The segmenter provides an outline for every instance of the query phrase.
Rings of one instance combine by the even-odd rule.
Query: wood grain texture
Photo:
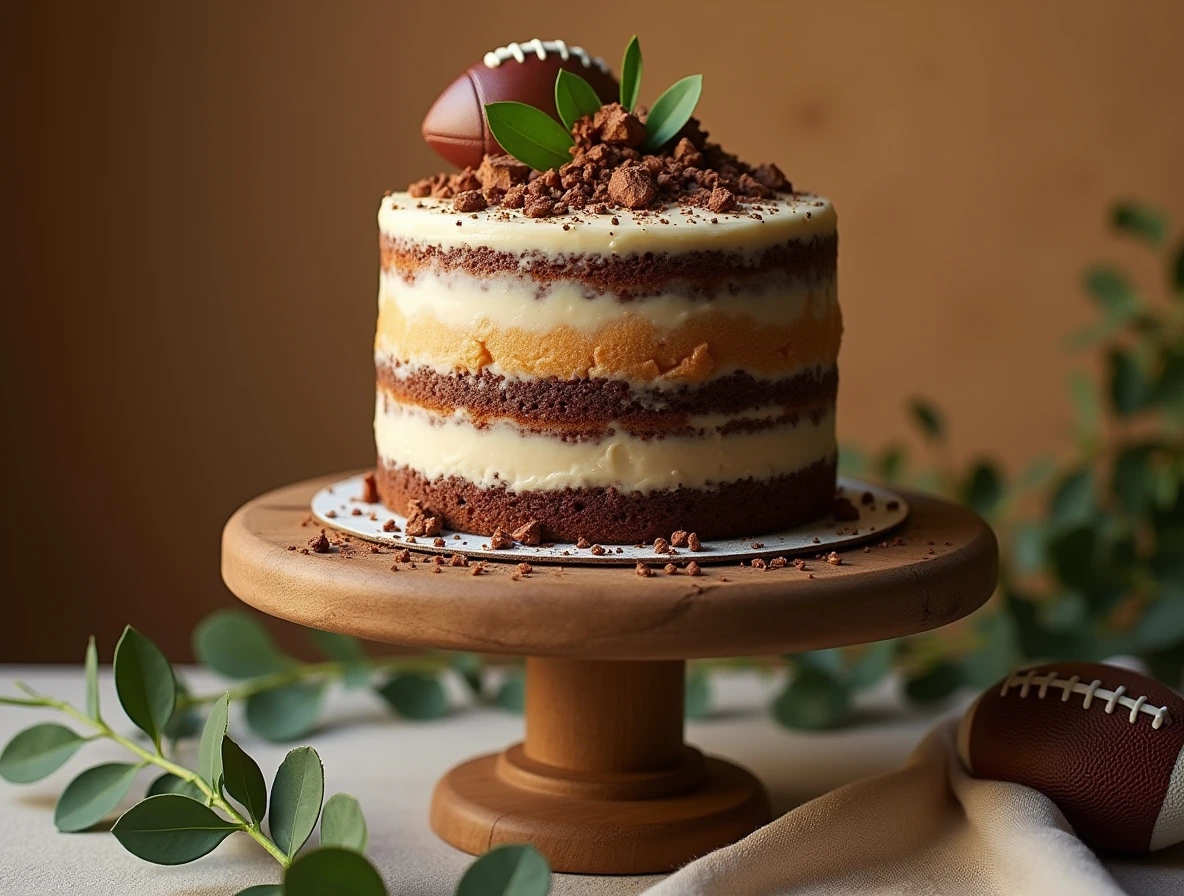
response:
[[[697,657],[754,655],[814,649],[886,639],[936,628],[970,613],[988,599],[996,582],[997,550],[993,532],[972,511],[927,496],[909,494],[913,512],[892,546],[847,551],[839,567],[811,558],[807,571],[705,566],[703,576],[664,575],[657,563],[654,576],[642,579],[631,570],[535,565],[532,575],[517,577],[515,564],[491,564],[486,575],[472,576],[470,568],[445,568],[435,575],[426,561],[391,571],[393,556],[386,548],[372,555],[366,542],[354,541],[355,549],[307,555],[289,549],[302,547],[318,529],[303,525],[311,494],[335,477],[323,477],[271,491],[238,509],[223,532],[222,575],[238,598],[266,613],[309,626],[392,643],[504,654],[600,659],[669,660]]]

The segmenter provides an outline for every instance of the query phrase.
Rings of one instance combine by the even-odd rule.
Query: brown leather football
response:
[[[481,63],[474,64],[449,85],[429,110],[422,124],[423,137],[444,159],[460,168],[479,166],[485,154],[503,152],[490,132],[483,110],[484,104],[502,101],[517,101],[539,108],[558,120],[554,96],[555,81],[560,68],[579,74],[590,83],[605,104],[618,99],[619,87],[603,59],[592,57],[581,48],[563,42],[535,40],[512,44],[488,52]]]
[[[959,756],[970,773],[978,777],[1009,781],[1029,786],[1047,795],[1057,805],[1082,841],[1098,850],[1137,853],[1160,849],[1184,840],[1184,699],[1170,688],[1146,676],[1118,667],[1095,663],[1061,663],[1033,667],[1005,679],[979,697],[963,718],[958,735]]]

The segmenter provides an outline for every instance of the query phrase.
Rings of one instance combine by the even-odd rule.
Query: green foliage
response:
[[[291,858],[304,844],[315,828],[321,810],[324,790],[323,766],[317,752],[310,747],[299,747],[289,752],[278,769],[272,788],[269,818],[271,836],[277,846]]]
[[[18,733],[6,746],[0,756],[0,775],[9,782],[18,784],[35,782],[54,772],[69,760],[86,740],[69,728],[55,723],[41,723]]]
[[[659,150],[673,139],[690,119],[699,100],[702,90],[702,75],[691,75],[681,79],[666,90],[655,102],[645,122],[647,138],[643,148],[654,153]]]
[[[628,112],[633,112],[640,92],[643,64],[638,36],[634,35],[631,39],[624,53],[621,68],[620,93],[620,103]]]
[[[684,712],[687,719],[698,719],[707,716],[711,707],[711,693],[710,676],[706,669],[695,667],[689,669],[686,677],[684,699]]]
[[[321,819],[321,846],[336,846],[364,853],[368,838],[367,826],[359,804],[355,798],[347,794],[340,793],[332,795],[325,803]]]
[[[227,734],[230,696],[228,692],[215,702],[206,721],[199,744],[198,772],[214,791],[221,792],[224,777],[223,768],[222,743]]]
[[[197,785],[190,781],[179,777],[169,772],[165,772],[155,779],[149,786],[146,793],[148,796],[166,793],[178,794],[201,802],[205,802],[205,795]]]
[[[152,739],[159,753],[162,736],[176,706],[177,690],[172,668],[157,646],[128,625],[116,647],[114,659],[114,678],[120,702],[131,721]]]
[[[288,868],[284,876],[283,896],[368,896],[386,896],[387,891],[379,874],[365,858],[355,851],[338,847],[322,847],[299,858]]]
[[[247,810],[250,820],[259,825],[266,815],[268,798],[266,783],[258,764],[229,736],[223,736],[221,748],[226,793]]]
[[[251,694],[246,700],[246,720],[253,731],[268,740],[275,742],[287,742],[301,737],[312,731],[322,710],[325,692],[325,684],[322,680],[285,685],[274,689]]]
[[[443,687],[437,678],[415,671],[395,675],[376,689],[392,709],[405,718],[416,720],[428,720],[442,717],[448,713],[448,699]]]
[[[462,878],[455,892],[455,896],[546,896],[550,888],[550,870],[544,858],[534,847],[528,845],[506,844],[491,849],[470,866]]]
[[[177,794],[162,794],[149,797],[134,806],[121,816],[111,830],[123,847],[141,859],[160,865],[174,865],[188,863],[204,856],[215,849],[227,836],[241,829],[239,825],[225,820],[208,807],[196,801]]]
[[[571,133],[548,114],[536,108],[520,102],[504,101],[485,104],[484,110],[491,133],[506,152],[521,162],[536,170],[543,171],[560,167],[572,159],[567,149],[574,143]]]
[[[55,809],[55,824],[60,832],[75,832],[84,830],[96,824],[109,814],[127,794],[140,767],[137,763],[107,763],[86,770],[72,780],[60,797]]]
[[[86,713],[92,719],[97,721],[100,717],[98,682],[98,656],[95,638],[91,636],[88,641],[84,659],[84,670],[86,682]]]
[[[250,614],[235,610],[217,611],[204,619],[195,629],[192,639],[192,648],[199,661],[226,677],[237,679],[249,678],[282,671],[295,662],[280,650],[259,620]]]
[[[555,101],[557,111],[563,124],[570,132],[581,117],[592,115],[601,108],[601,101],[594,88],[584,79],[577,74],[562,68],[558,73],[555,84]]]
[[[495,704],[501,708],[514,713],[522,713],[525,709],[525,677],[520,670],[516,670],[507,675],[499,687],[495,699]]]

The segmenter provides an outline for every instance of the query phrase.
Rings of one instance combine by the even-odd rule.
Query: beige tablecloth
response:
[[[1184,848],[1171,849],[1150,859],[1099,864],[1070,834],[1055,809],[1031,790],[968,780],[948,763],[948,728],[923,739],[938,717],[903,708],[890,685],[866,696],[859,705],[859,725],[836,732],[794,735],[768,722],[764,708],[779,682],[747,673],[716,678],[714,717],[688,726],[691,741],[753,769],[768,784],[777,813],[790,813],[741,843],[702,859],[670,877],[611,878],[556,875],[554,894],[638,894],[652,889],[653,896],[800,894],[1084,894],[1184,894]],[[450,765],[475,753],[497,749],[521,736],[521,718],[496,711],[463,709],[435,723],[393,721],[368,694],[336,692],[330,703],[327,728],[307,738],[325,759],[327,793],[349,791],[361,799],[371,831],[370,858],[383,873],[390,892],[402,896],[448,896],[471,859],[437,840],[427,826],[427,807],[433,783]],[[125,758],[117,746],[92,744],[47,780],[20,788],[0,781],[0,895],[55,896],[59,894],[229,896],[245,886],[277,880],[276,864],[246,837],[232,837],[206,859],[178,868],[161,868],[136,860],[106,833],[57,834],[52,818],[56,796],[75,773],[91,764]],[[82,703],[81,670],[0,667],[0,693],[12,693],[6,682],[19,676],[40,690]],[[234,715],[230,725],[270,778],[286,749],[252,739]],[[47,714],[0,706],[0,742]],[[191,671],[186,678],[203,692],[220,686],[214,677]],[[103,680],[105,706],[117,707],[108,673]]]

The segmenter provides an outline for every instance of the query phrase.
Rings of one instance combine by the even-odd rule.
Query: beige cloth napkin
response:
[[[902,769],[850,784],[796,808],[738,843],[698,859],[647,891],[647,896],[863,896],[886,894],[958,896],[1184,896],[1184,848],[1178,846],[1144,858],[1116,860],[1104,864],[1073,833],[1060,811],[1041,793],[1019,785],[973,779],[963,771],[956,757],[956,720],[942,722],[924,738]]]

